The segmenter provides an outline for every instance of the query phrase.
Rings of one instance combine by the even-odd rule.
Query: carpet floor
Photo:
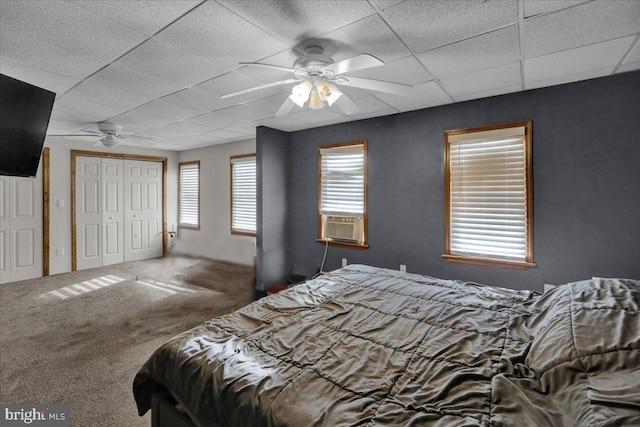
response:
[[[132,393],[132,382],[137,371],[155,349],[171,337],[213,317],[230,312],[255,300],[255,268],[195,258],[171,257],[132,262],[0,285],[0,403],[42,404],[64,403],[70,405],[71,426],[121,426],[125,427],[150,426],[150,413],[139,418]]]

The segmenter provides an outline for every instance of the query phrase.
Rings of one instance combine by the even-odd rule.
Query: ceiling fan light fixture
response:
[[[104,146],[108,147],[112,147],[118,144],[119,141],[115,135],[111,134],[108,134],[104,136],[106,137],[100,139],[100,141]]]
[[[299,106],[302,107],[307,100],[309,100],[310,94],[312,88],[312,84],[308,81],[303,81],[303,82],[293,87],[292,92],[289,98]]]
[[[330,84],[325,81],[321,80],[316,85],[322,99],[322,100],[327,101],[328,105],[332,106],[333,104],[342,94],[336,87]]]
[[[309,99],[309,108],[314,109],[319,109],[323,108],[324,104],[324,102],[317,88],[314,88],[311,92]]]

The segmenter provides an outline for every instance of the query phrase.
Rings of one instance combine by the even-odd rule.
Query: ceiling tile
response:
[[[461,40],[511,24],[518,23],[517,1],[489,1],[443,0],[424,1],[416,0],[409,0],[385,10],[383,14],[393,29],[414,52],[419,53]]]
[[[133,110],[112,118],[110,121],[123,126],[124,133],[129,132],[136,132],[134,133],[142,132],[164,126],[175,121],[175,120],[144,114]]]
[[[392,109],[389,105],[381,101],[374,96],[370,96],[358,99],[352,101],[360,109],[351,116],[362,116],[377,112],[383,112]]]
[[[103,86],[110,87],[131,92],[149,97],[149,100],[183,89],[183,85],[165,81],[142,73],[120,67],[112,64],[96,73],[87,80],[92,83]]]
[[[243,121],[238,119],[222,115],[217,112],[211,112],[199,116],[193,117],[185,121],[190,123],[194,123],[210,127],[216,129],[232,126],[243,123]]]
[[[277,0],[264,0],[260,1],[250,0],[220,0],[220,2],[249,21],[273,36],[290,45],[295,45],[310,38],[319,36],[375,13],[375,11],[366,0],[308,0],[301,2],[297,2]]]
[[[290,93],[286,92],[279,92],[279,93],[266,97],[249,102],[247,105],[266,111],[273,113],[277,112],[278,110],[288,97]]]
[[[255,61],[287,49],[287,46],[218,3],[208,2],[198,7],[197,13],[190,13],[159,33],[156,38],[179,49],[196,54],[220,66],[237,66],[240,61]]]
[[[635,38],[635,36],[632,36],[564,51],[525,60],[525,81],[528,82],[551,79],[557,77],[607,68],[613,69],[621,60]]]
[[[440,79],[469,73],[513,62],[520,58],[520,51],[518,25],[508,27],[455,43],[420,54],[417,57],[428,70]]]
[[[400,83],[411,85],[416,85],[434,79],[413,55],[405,58],[385,63],[384,65],[377,67],[370,68],[347,74],[350,75],[386,81],[390,81]]]
[[[248,135],[241,133],[235,132],[225,129],[219,129],[211,131],[200,135],[206,136],[210,136],[217,139],[222,140],[231,141],[235,140],[246,139]]]
[[[411,92],[408,96],[401,96],[381,93],[375,97],[400,111],[406,111],[423,108],[430,106],[442,105],[451,102],[451,98],[433,81],[414,86]]]
[[[165,141],[177,139],[185,137],[190,135],[187,133],[168,129],[165,127],[161,127],[163,128],[159,128],[145,131],[135,135],[152,138],[158,141]]]
[[[146,104],[136,108],[134,111],[146,114],[173,119],[175,121],[179,121],[202,114],[204,111],[174,104],[165,101],[161,99],[157,99]]]
[[[82,82],[68,92],[67,96],[76,97],[86,101],[90,101],[109,106],[121,108],[127,110],[134,108],[148,102],[148,98],[142,95],[98,85],[91,82],[91,80],[87,80]]]
[[[542,14],[556,11],[577,5],[581,3],[584,3],[589,0],[555,0],[551,1],[547,0],[524,0],[524,17],[526,18]]]
[[[105,65],[103,60],[67,49],[24,35],[1,29],[0,34],[0,46],[2,46],[2,61],[9,61],[57,74],[81,79],[101,68]]]
[[[378,15],[374,15],[328,33],[319,38],[309,40],[305,46],[315,45],[325,48],[325,55],[331,56],[335,62],[364,53],[370,54],[385,62],[391,61],[409,56],[411,53],[397,36]]]
[[[265,83],[254,80],[240,73],[234,71],[212,79],[197,85],[193,88],[218,96],[232,93],[259,86]],[[239,95],[228,99],[236,103],[243,102],[248,102],[255,99],[259,99],[267,96],[279,93],[278,89],[272,87],[251,92],[243,95]]]
[[[393,6],[406,0],[372,0],[372,3],[376,5],[378,7],[383,10]]]
[[[303,110],[296,112],[290,114],[290,117],[296,120],[306,123],[312,124],[325,122],[333,120],[340,120],[344,118],[344,115],[325,107],[318,110],[314,110],[306,108]],[[337,106],[332,108],[337,109]]]
[[[275,117],[259,121],[259,124],[265,126],[280,130],[287,131],[300,126],[305,125],[305,123],[290,116],[283,116],[279,117]]]
[[[470,100],[490,97],[510,93],[517,92],[522,90],[522,85],[520,84],[511,86],[498,88],[499,89],[494,89],[456,96],[454,98],[456,102],[460,102]]]
[[[191,88],[188,88],[163,97],[161,99],[170,103],[189,107],[204,111],[211,111],[235,105],[235,103],[229,100],[225,100],[221,99],[217,96]]]
[[[114,60],[124,52],[134,47],[146,39],[145,35],[113,21],[109,21],[84,9],[74,6],[72,2],[48,0],[50,1],[0,1],[0,27],[20,34],[39,39],[58,46],[91,56],[108,60]]]
[[[92,0],[74,0],[73,4],[84,9],[101,16],[106,19],[113,21],[150,36],[154,34],[191,9],[201,2],[200,0],[182,0],[178,1],[172,0],[134,1],[110,0],[102,0],[98,1]]]
[[[78,80],[70,77],[64,76],[34,68],[11,62],[2,60],[0,63],[0,69],[3,74],[58,94],[63,94],[77,84]]]
[[[469,74],[447,78],[440,81],[446,90],[455,98],[467,94],[493,90],[516,85],[521,83],[520,61],[513,63],[479,71]]]
[[[204,81],[224,73],[225,69],[208,62],[197,56],[174,48],[158,41],[151,39],[136,48],[118,60],[114,64],[133,70],[186,86],[190,86]]]
[[[613,71],[613,67],[609,67],[604,69],[588,71],[589,72],[582,72],[570,75],[566,75],[555,77],[545,80],[541,80],[525,83],[525,89],[527,90],[551,86],[574,82],[584,80],[610,75]]]
[[[529,58],[609,40],[637,33],[640,20],[640,1],[599,1],[587,3],[554,13],[525,20],[524,25],[525,56]]]
[[[188,135],[197,134],[214,130],[214,128],[198,124],[185,121],[180,121],[169,124],[158,129],[165,129],[178,131]]]
[[[100,104],[95,102],[86,101],[74,96],[66,95],[54,101],[54,110],[73,114],[76,113],[85,117],[88,113],[94,116],[94,121],[104,121],[116,115],[123,113],[124,109]]]
[[[636,62],[640,62],[640,40],[639,40],[635,42],[635,45],[629,54],[625,59],[624,64]]]
[[[617,69],[616,73],[619,73],[632,71],[640,69],[640,61],[638,62],[626,63]]]
[[[271,113],[266,111],[255,108],[245,105],[239,105],[229,108],[216,111],[220,115],[248,122],[263,119],[271,116]]]
[[[387,108],[389,109],[372,112],[371,112],[363,114],[356,114],[352,115],[353,118],[357,120],[361,120],[369,118],[379,117],[386,116],[399,113],[397,112],[399,111],[393,108]]]

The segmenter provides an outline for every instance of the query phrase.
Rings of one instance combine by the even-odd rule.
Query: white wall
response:
[[[179,152],[179,162],[200,160],[200,230],[179,229],[178,237],[174,243],[173,252],[247,265],[255,265],[255,237],[235,235],[230,234],[230,156],[237,155],[255,153],[257,149],[255,139],[245,141],[235,142]]]
[[[177,152],[135,147],[120,145],[112,148],[102,147],[94,147],[95,139],[84,140],[80,138],[74,140],[52,137],[46,137],[44,145],[50,148],[50,268],[50,274],[57,274],[71,271],[71,150],[79,150],[155,156],[167,158],[167,192],[166,196],[167,204],[167,222],[168,230],[177,220],[177,172],[178,156]],[[62,248],[64,256],[57,256],[57,248]]]

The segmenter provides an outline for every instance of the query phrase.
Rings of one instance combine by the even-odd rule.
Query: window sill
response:
[[[198,225],[186,225],[180,224],[179,223],[178,228],[182,229],[193,230],[199,230],[200,228],[200,226]]]
[[[465,256],[449,254],[442,254],[443,258],[450,262],[467,264],[487,266],[502,268],[507,268],[524,270],[529,268],[536,267],[536,263],[530,262],[510,261],[506,260],[487,258]]]
[[[342,241],[325,239],[317,239],[316,241],[323,244],[327,244],[327,243],[331,246],[343,247],[348,248],[363,250],[368,248],[368,244],[364,243],[354,243]]]
[[[237,230],[230,230],[230,234],[235,235],[239,235],[252,237],[256,237],[256,232],[247,231]]]

